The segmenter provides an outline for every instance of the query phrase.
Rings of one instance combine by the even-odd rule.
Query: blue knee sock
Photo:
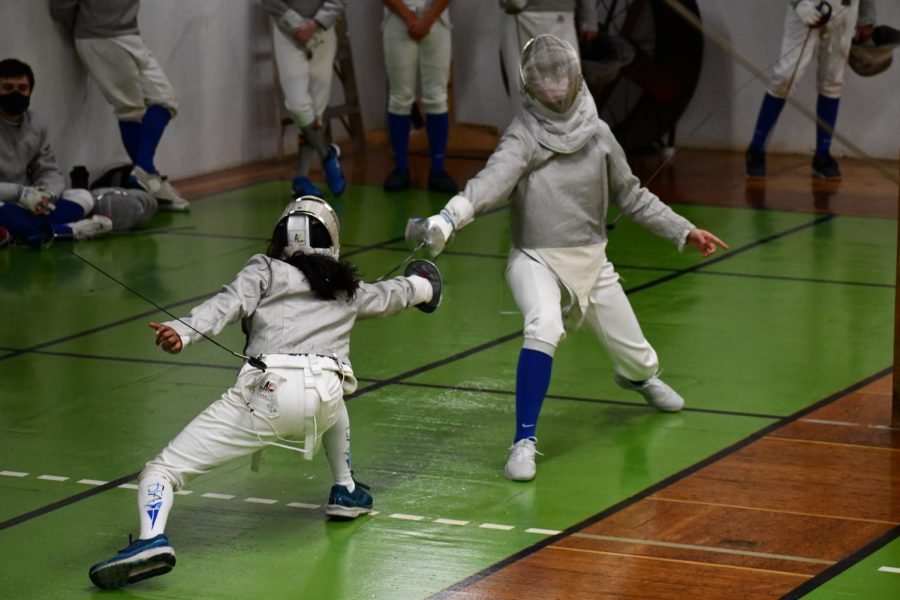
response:
[[[819,94],[817,102],[817,116],[821,122],[827,125],[829,129],[823,128],[821,124],[817,124],[816,137],[816,156],[824,156],[830,152],[832,137],[837,118],[840,99],[836,98],[830,98]]]
[[[549,387],[553,357],[549,355],[538,351],[523,348],[520,353],[517,367],[516,388],[516,432],[514,442],[526,438],[535,436],[536,426],[543,400]]]
[[[141,127],[141,123],[137,121],[119,121],[119,126],[120,134],[125,150],[134,165],[136,164],[138,157],[140,143]]]
[[[159,105],[153,105],[148,108],[141,122],[138,151],[135,164],[150,174],[157,174],[154,160],[156,151],[164,131],[171,118],[171,114],[167,108]]]
[[[449,116],[447,112],[439,114],[426,114],[426,129],[428,134],[431,166],[431,170],[443,170],[449,135]]]
[[[48,219],[51,223],[58,224],[62,224],[69,223],[80,220],[86,216],[84,209],[80,204],[66,199],[59,199],[54,202],[56,209],[48,215]]]
[[[388,127],[390,142],[394,155],[396,169],[408,170],[408,153],[409,137],[411,125],[411,119],[410,115],[399,115],[388,112]]]
[[[767,93],[764,97],[758,117],[752,140],[750,146],[761,152],[765,150],[767,139],[777,120],[785,104],[785,99],[775,97]]]

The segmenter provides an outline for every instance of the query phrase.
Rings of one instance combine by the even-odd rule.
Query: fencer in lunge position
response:
[[[752,139],[745,153],[747,177],[766,177],[765,151],[768,138],[779,117],[788,97],[803,74],[814,54],[817,58],[817,119],[815,152],[812,161],[813,176],[823,179],[840,179],[841,173],[838,163],[830,153],[833,134],[836,125],[845,69],[853,40],[862,41],[871,36],[876,20],[874,0],[789,0],[786,14],[780,55],[759,111]]]
[[[623,214],[682,249],[685,244],[695,247],[705,257],[726,245],[714,235],[697,227],[678,215],[645,188],[631,172],[624,153],[606,124],[598,116],[596,106],[583,80],[576,52],[568,43],[552,35],[542,35],[530,41],[522,52],[520,72],[524,108],[510,124],[484,169],[437,214],[426,219],[412,218],[407,227],[407,237],[414,242],[422,241],[434,256],[443,249],[453,234],[482,213],[510,198],[512,246],[505,275],[515,300],[524,317],[524,341],[518,360],[516,383],[516,431],[505,468],[506,477],[523,482],[535,477],[536,427],[543,399],[549,386],[553,356],[558,343],[565,337],[564,317],[587,322],[613,361],[615,381],[623,388],[639,392],[650,405],[662,411],[680,411],[684,402],[680,395],[658,378],[659,367],[656,353],[644,336],[613,266],[606,257],[606,214],[609,203],[616,205]],[[569,315],[561,307],[564,293],[568,301]]]
[[[284,96],[285,106],[304,140],[300,148],[298,173],[292,180],[292,189],[295,196],[306,195],[322,196],[321,190],[308,178],[314,155],[320,159],[328,187],[334,196],[340,196],[346,188],[346,182],[340,164],[340,147],[326,139],[323,127],[323,116],[328,105],[331,92],[333,67],[338,45],[335,26],[344,14],[348,0],[263,0],[263,6],[272,18],[272,42],[279,80]]]
[[[403,276],[372,284],[357,281],[354,266],[339,260],[339,221],[329,205],[317,197],[305,196],[289,204],[277,222],[267,253],[254,255],[232,281],[216,295],[193,309],[187,319],[149,324],[156,331],[155,342],[169,353],[179,353],[185,346],[222,331],[226,325],[241,320],[247,339],[245,354],[264,362],[248,361],[239,372],[236,383],[183,429],[158,456],[148,461],[138,480],[140,538],[111,558],[92,567],[88,575],[100,588],[115,588],[170,571],[175,563],[175,553],[164,531],[173,502],[173,492],[184,485],[186,477],[204,473],[229,460],[246,455],[267,444],[297,450],[310,459],[318,441],[322,438],[334,479],[325,513],[331,517],[352,518],[372,510],[373,502],[366,486],[353,479],[350,461],[350,427],[343,396],[358,387],[348,358],[350,334],[356,319],[390,316],[414,305],[426,312],[434,311],[441,299],[440,276],[433,264],[420,260],[411,262]]]

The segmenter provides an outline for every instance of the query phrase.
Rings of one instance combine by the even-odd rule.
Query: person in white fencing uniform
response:
[[[263,0],[264,9],[271,15],[273,48],[280,84],[284,94],[285,106],[305,141],[300,148],[298,174],[292,179],[292,190],[295,196],[306,195],[322,196],[321,190],[309,179],[309,172],[314,155],[320,159],[329,189],[334,196],[340,196],[346,188],[346,181],[340,166],[340,148],[326,139],[323,126],[323,116],[328,105],[331,92],[333,67],[338,45],[335,24],[344,16],[347,0]]]
[[[778,120],[787,98],[793,91],[813,56],[817,58],[816,85],[818,93],[816,109],[817,118],[815,151],[812,160],[813,175],[818,178],[835,180],[841,178],[840,166],[830,153],[833,134],[836,125],[845,69],[854,37],[860,42],[870,37],[876,21],[874,0],[789,0],[784,23],[784,30],[779,57],[759,111],[752,139],[745,153],[747,176],[753,178],[766,177],[765,149],[770,134]]]
[[[385,191],[392,192],[407,189],[410,185],[408,151],[412,107],[416,99],[417,81],[420,85],[429,145],[430,167],[427,186],[431,191],[453,194],[458,190],[457,184],[445,170],[444,165],[449,138],[448,90],[451,60],[451,26],[447,8],[450,0],[382,0],[385,6],[382,27],[383,44],[389,87],[387,131],[395,162],[394,168],[385,179],[383,186]]]
[[[82,240],[108,233],[114,227],[109,217],[93,214],[96,199],[86,189],[67,189],[65,179],[59,168],[49,143],[47,128],[29,107],[35,81],[31,66],[17,59],[8,58],[0,61],[0,228],[6,229],[13,240],[37,248],[57,238]]]
[[[685,401],[658,377],[658,357],[642,332],[614,268],[606,256],[606,213],[610,202],[631,219],[679,247],[690,244],[707,257],[725,244],[714,235],[698,228],[674,212],[640,184],[630,170],[624,152],[600,117],[581,75],[578,56],[570,44],[546,33],[530,41],[522,52],[520,74],[524,108],[510,124],[483,170],[467,183],[463,192],[453,197],[437,215],[409,220],[406,236],[413,243],[422,242],[434,256],[442,250],[454,234],[480,214],[510,199],[512,246],[505,276],[524,319],[524,340],[518,361],[516,384],[516,431],[505,468],[506,477],[524,482],[535,477],[536,427],[543,399],[548,388],[555,349],[566,333],[565,321],[571,328],[586,320],[613,361],[615,381],[624,388],[639,392],[651,406],[664,411],[679,411]]]
[[[178,106],[176,94],[158,62],[144,43],[138,27],[139,0],[50,0],[51,16],[74,34],[76,51],[105,98],[112,107],[116,116],[123,145],[134,167],[131,174],[133,184],[156,196],[162,210],[189,211],[189,203],[158,171],[155,162],[157,148],[170,121],[177,114]]]
[[[239,373],[235,384],[183,429],[160,454],[148,462],[139,477],[137,500],[140,517],[140,538],[111,558],[90,568],[90,578],[99,588],[115,588],[170,571],[175,563],[175,553],[164,531],[176,488],[181,488],[188,477],[205,473],[217,466],[268,445],[296,450],[311,460],[318,441],[322,439],[334,479],[325,513],[332,518],[352,518],[372,511],[373,500],[366,487],[353,479],[350,461],[350,427],[343,396],[356,390],[357,382],[349,361],[349,336],[356,320],[389,316],[415,304],[430,312],[440,301],[440,276],[407,268],[407,275],[372,284],[357,281],[355,266],[339,260],[340,239],[338,218],[330,206],[320,198],[305,196],[289,204],[277,222],[267,253],[254,255],[231,283],[216,295],[194,308],[186,319],[149,324],[156,331],[155,342],[169,353],[179,353],[185,346],[221,332],[225,326],[240,320],[248,338],[244,352],[249,358]]]
[[[513,114],[517,113],[522,107],[518,86],[519,61],[523,47],[530,40],[542,34],[551,34],[566,41],[575,49],[579,49],[579,38],[588,43],[598,36],[598,22],[596,0],[499,0],[500,7],[504,10],[503,33],[501,48],[504,70]]]

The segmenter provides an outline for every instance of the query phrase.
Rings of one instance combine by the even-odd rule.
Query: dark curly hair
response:
[[[315,295],[323,300],[336,300],[338,292],[346,292],[348,301],[354,297],[359,285],[356,266],[329,256],[317,254],[296,253],[288,258],[282,258],[282,252],[287,244],[286,221],[282,220],[275,228],[266,253],[269,257],[287,262],[302,272],[310,284]],[[332,244],[329,233],[322,223],[312,219],[310,229],[310,246],[317,248],[329,248]]]

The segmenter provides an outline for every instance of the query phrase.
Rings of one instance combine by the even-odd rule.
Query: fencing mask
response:
[[[880,25],[875,27],[872,36],[863,43],[854,43],[851,47],[848,59],[849,66],[858,75],[867,77],[877,75],[888,69],[892,63],[893,51],[900,43],[900,31],[887,25]]]
[[[523,89],[532,98],[548,109],[556,113],[564,114],[572,107],[582,87],[582,78],[579,57],[575,49],[565,41],[550,34],[542,34],[527,42],[521,54],[520,77]]]
[[[337,259],[339,255],[340,242],[339,235],[339,223],[336,213],[328,203],[316,196],[303,196],[287,205],[276,225],[275,236],[279,235],[279,228],[284,227],[285,243],[281,258],[289,258],[297,253],[325,255]]]

